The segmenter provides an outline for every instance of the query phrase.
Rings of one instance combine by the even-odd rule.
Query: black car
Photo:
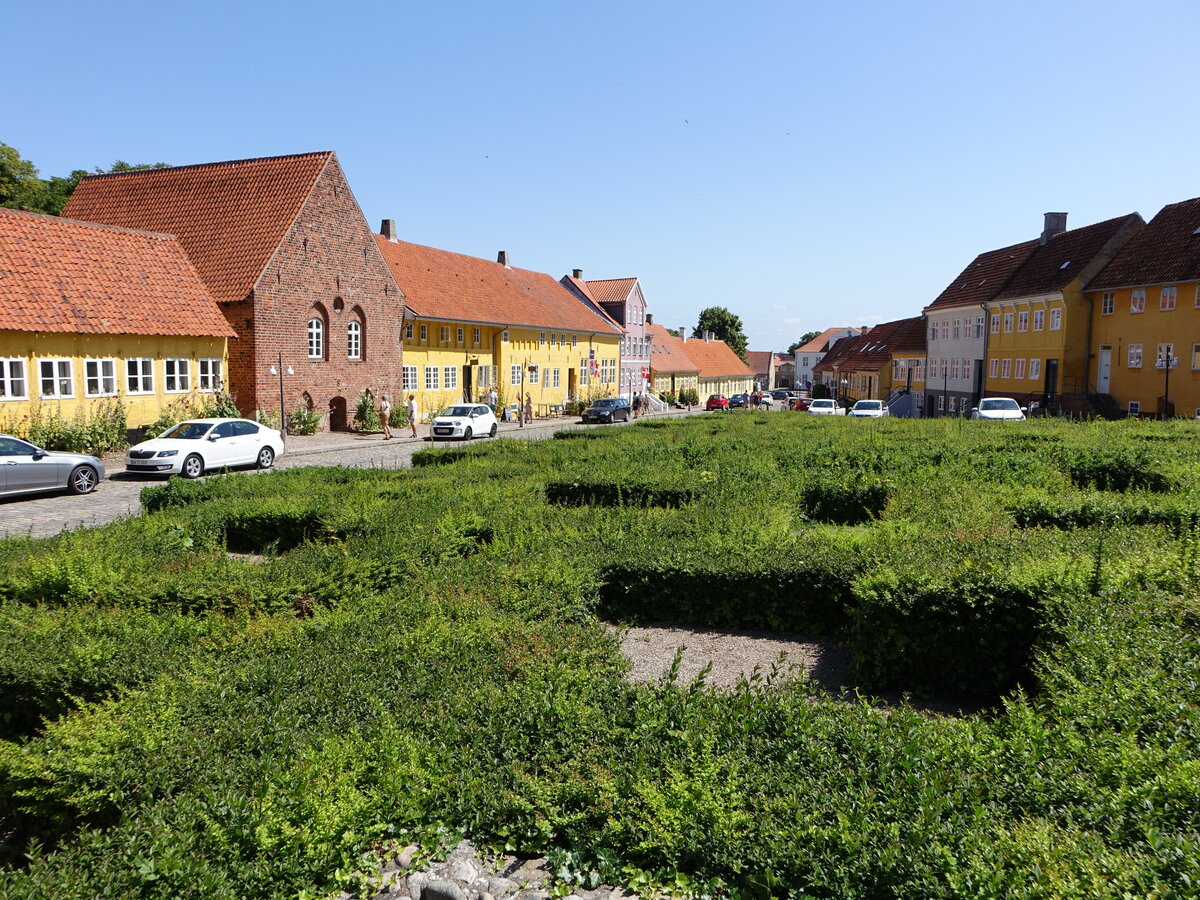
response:
[[[618,421],[628,421],[630,417],[630,402],[624,398],[606,398],[595,401],[583,411],[581,420],[585,423],[610,423]]]
[[[745,408],[749,406],[749,395],[743,393],[741,394],[734,394],[729,396],[729,409],[740,408]]]

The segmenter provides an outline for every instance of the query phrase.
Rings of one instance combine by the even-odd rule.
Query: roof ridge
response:
[[[120,172],[94,173],[84,177],[88,179],[112,178],[137,174],[144,174],[150,172],[160,172],[231,166],[260,162],[306,158],[322,156],[333,156],[335,151],[327,150],[292,154],[287,154],[211,162],[187,164],[176,166],[136,168]]]
[[[37,220],[46,220],[91,228],[120,232],[169,240],[177,240],[177,236],[169,233],[139,229],[135,229],[47,214],[37,213],[27,210],[22,210],[0,207],[0,213],[11,213]]]

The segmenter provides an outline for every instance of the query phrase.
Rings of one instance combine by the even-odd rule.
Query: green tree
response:
[[[33,163],[22,158],[15,148],[0,142],[0,206],[11,208],[23,208],[33,212],[55,215],[60,214],[81,179],[91,173],[82,169],[75,170],[66,176],[53,176],[48,179],[38,178],[38,169]],[[97,166],[94,170],[95,175],[152,168],[168,168],[169,164],[160,162],[151,164],[130,164],[122,160],[116,160],[108,170]]]
[[[693,332],[693,337],[702,338],[705,332],[711,332],[718,338],[722,340],[745,362],[747,358],[747,338],[744,332],[742,319],[724,307],[709,307],[700,312],[697,325]]]
[[[23,206],[30,206],[30,201],[38,195],[44,184],[38,176],[38,170],[31,162],[22,158],[16,149],[0,141],[0,206],[11,208],[19,208]]]
[[[804,334],[797,340],[790,344],[787,350],[788,354],[793,353],[800,347],[819,336],[822,333],[819,331],[809,331]]]

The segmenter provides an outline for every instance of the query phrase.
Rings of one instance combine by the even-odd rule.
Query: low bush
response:
[[[1145,452],[1124,447],[1114,447],[1105,449],[1077,451],[1068,458],[1067,471],[1073,483],[1078,487],[1090,487],[1100,490],[1124,492],[1134,490],[1144,490],[1164,492],[1170,489],[1170,483],[1161,471],[1161,465]]]
[[[807,516],[814,520],[842,525],[857,525],[880,517],[887,505],[891,492],[891,486],[885,481],[859,477],[852,477],[844,480],[818,478],[805,484],[801,491],[801,506]]]
[[[668,487],[622,482],[550,481],[545,488],[545,495],[548,503],[560,505],[614,507],[624,506],[677,508],[698,499],[698,492],[692,488]]]

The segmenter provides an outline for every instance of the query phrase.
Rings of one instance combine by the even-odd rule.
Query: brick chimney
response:
[[[653,318],[652,314],[647,313],[645,317],[645,325],[653,325]]]
[[[577,268],[572,270],[572,277],[577,280],[582,280],[583,273],[582,269]]]
[[[381,224],[380,235],[389,241],[394,242],[398,240],[395,220],[389,219],[384,219]]]
[[[1044,229],[1040,237],[1039,245],[1044,245],[1054,236],[1065,231],[1068,213],[1064,212],[1046,212],[1044,215]]]
[[[510,268],[509,252],[505,250],[500,250],[497,257],[497,262],[507,268]]]

